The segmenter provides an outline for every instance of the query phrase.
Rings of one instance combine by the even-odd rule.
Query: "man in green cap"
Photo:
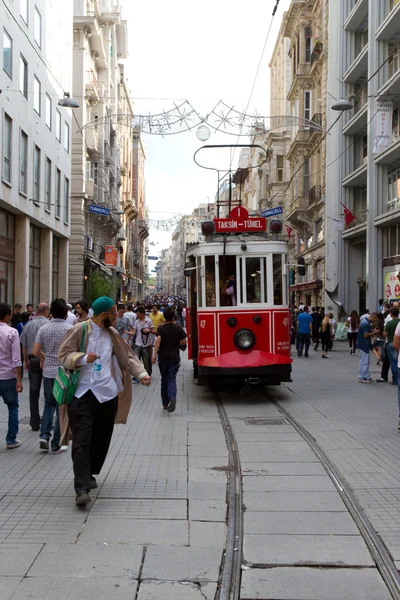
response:
[[[89,491],[98,486],[94,475],[99,474],[106,458],[113,432],[114,423],[126,423],[132,400],[132,375],[143,385],[150,385],[151,380],[142,364],[136,357],[129,345],[124,341],[113,326],[117,313],[115,302],[109,297],[100,297],[92,305],[93,317],[85,322],[75,325],[68,333],[59,349],[59,359],[67,369],[80,369],[80,375],[74,399],[68,406],[69,423],[72,433],[72,455],[77,506],[84,506],[90,502]],[[64,435],[68,429],[63,410],[62,428]],[[83,336],[84,352],[80,351]]]

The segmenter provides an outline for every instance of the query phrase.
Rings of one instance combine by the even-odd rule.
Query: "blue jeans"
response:
[[[398,352],[394,346],[393,343],[388,343],[386,347],[386,351],[388,356],[391,368],[393,378],[393,382],[396,386],[398,383]]]
[[[398,392],[398,396],[399,414],[399,418],[400,416],[400,368],[398,368],[397,373],[398,381],[397,379]]]
[[[19,403],[18,398],[18,394],[16,390],[16,385],[17,381],[15,377],[14,379],[0,380],[0,395],[8,408],[8,429],[6,437],[6,444],[12,444],[15,442],[18,431],[18,407]]]
[[[40,436],[41,439],[49,441],[51,438],[51,430],[55,411],[56,413],[56,418],[51,445],[53,451],[58,449],[60,440],[59,406],[53,395],[53,390],[54,378],[43,377],[44,389],[44,409],[41,423]]]
[[[370,352],[365,352],[361,349],[359,350],[360,354],[360,364],[359,379],[362,380],[370,380],[371,378],[369,367],[370,365]]]
[[[302,354],[304,345],[305,345],[305,355],[308,355],[309,351],[310,341],[311,341],[310,336],[311,338],[310,333],[298,333],[298,337],[297,348],[298,354]]]
[[[175,399],[177,394],[176,378],[180,365],[180,361],[175,363],[159,363],[159,367],[161,376],[161,397],[163,406],[168,406],[170,400]]]

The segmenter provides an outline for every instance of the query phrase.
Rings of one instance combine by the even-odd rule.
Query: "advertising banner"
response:
[[[112,246],[105,246],[105,256],[104,261],[105,265],[110,266],[117,266],[118,253],[118,249],[116,247]]]
[[[392,120],[393,102],[376,102],[375,129],[375,134],[373,144],[373,153],[375,154],[383,151],[389,146],[392,140]]]
[[[384,297],[385,301],[389,301],[390,299],[395,300],[393,299],[400,300],[400,281],[397,275],[399,271],[392,271],[384,273]]]

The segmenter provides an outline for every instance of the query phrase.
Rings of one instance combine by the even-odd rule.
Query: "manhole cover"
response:
[[[249,419],[245,419],[245,423],[248,425],[281,425],[287,424],[286,420],[283,418],[247,418]]]
[[[23,424],[29,424],[30,422],[30,417],[24,417],[18,421],[20,422],[18,423]]]

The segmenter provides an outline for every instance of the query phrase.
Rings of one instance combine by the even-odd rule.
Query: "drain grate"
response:
[[[249,418],[245,419],[245,423],[248,425],[268,425],[266,426],[272,425],[270,426],[277,425],[283,425],[287,424],[287,421],[283,418],[278,418],[280,417],[276,418]]]

